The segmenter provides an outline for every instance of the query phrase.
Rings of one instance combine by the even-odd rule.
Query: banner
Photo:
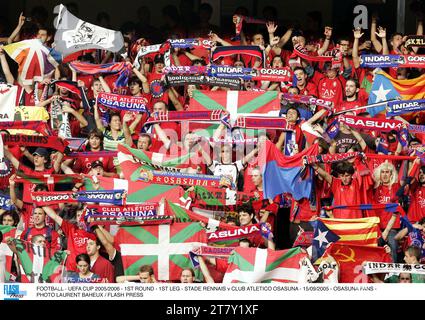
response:
[[[259,224],[254,224],[247,226],[238,228],[231,230],[232,229],[213,232],[207,234],[208,238],[208,242],[214,242],[231,240],[236,239],[245,238],[253,235],[256,234],[261,231],[260,228]]]
[[[83,179],[81,175],[77,174],[42,174],[44,173],[36,174],[35,172],[31,175],[18,171],[18,175],[15,180],[18,183],[46,184],[52,185],[55,184],[67,184],[79,182]]]
[[[85,158],[98,159],[101,157],[116,157],[118,153],[117,151],[100,151],[96,152],[72,152],[64,157],[66,158],[64,159],[72,159]]]
[[[211,111],[176,111],[156,112],[152,114],[145,123],[145,126],[150,125],[156,123],[170,122],[193,121],[205,121],[220,122],[221,120],[227,113],[223,110],[213,110]]]
[[[151,45],[147,46],[141,46],[134,60],[133,65],[135,68],[140,69],[140,63],[142,58],[145,57],[145,59],[149,57],[153,60],[155,56],[155,55],[159,54],[164,55],[164,61],[166,65],[166,67],[170,67],[171,66],[167,66],[167,62],[166,59],[165,54],[170,48],[170,42],[166,42],[162,44]]]
[[[425,36],[423,35],[411,35],[406,37],[406,42],[405,40],[404,46],[409,49],[411,47],[425,47]]]
[[[236,127],[248,129],[276,129],[286,131],[293,131],[289,126],[285,118],[267,117],[257,117],[241,116],[243,117],[238,117],[236,122],[233,127]]]
[[[216,86],[229,88],[233,90],[241,90],[242,86],[241,79],[237,78],[226,78],[210,77],[202,75],[165,75],[165,84],[168,86],[175,87],[182,86],[190,84],[201,85]]]
[[[163,70],[163,74],[182,74],[186,75],[191,74],[195,74],[202,75],[207,73],[207,67],[205,66],[168,66],[170,67],[165,67]]]
[[[388,68],[392,67],[397,68],[425,68],[425,55],[360,55],[360,66],[363,68]]]
[[[221,247],[207,246],[203,246],[198,249],[193,251],[195,254],[201,256],[208,256],[226,258],[230,256],[234,249],[234,247]]]
[[[286,67],[284,68],[264,68],[254,69],[255,73],[257,74],[252,76],[252,80],[259,81],[285,82],[287,82],[292,81],[293,77],[292,73],[290,68]]]
[[[14,119],[16,101],[17,89],[19,87],[8,85],[9,84],[0,83],[0,125],[2,125],[1,121],[2,122],[7,121],[13,121]]]
[[[61,5],[55,7],[54,13],[58,13],[54,25],[56,29],[55,38],[54,40],[56,45],[55,49],[62,53],[65,56],[78,51],[89,49],[101,49],[113,52],[119,52],[124,46],[124,39],[121,32],[108,29],[89,23],[78,18],[69,12],[66,7],[61,4]]]
[[[15,134],[22,133],[23,135],[23,132],[19,132],[18,130],[31,130],[40,133],[44,135],[52,135],[49,128],[48,127],[46,122],[42,121],[0,121],[0,130],[6,130],[11,134]]]
[[[308,105],[314,105],[324,107],[329,110],[331,110],[332,104],[332,102],[317,98],[313,96],[298,95],[287,93],[282,93],[282,99],[287,101],[292,102],[300,103]]]
[[[347,115],[339,115],[338,121],[344,123],[349,127],[357,129],[374,130],[382,132],[389,132],[393,130],[400,131],[404,125],[402,121],[396,120],[379,119],[375,118],[360,117]]]
[[[130,67],[127,63],[123,62],[112,63],[100,64],[94,64],[83,62],[73,62],[69,64],[78,72],[84,74],[94,75],[99,74],[113,74],[117,76],[115,83],[116,87],[123,87],[127,86],[128,80],[131,73]]]
[[[140,169],[138,181],[147,182],[156,184],[173,185],[192,186],[215,187],[229,187],[233,189],[236,188],[231,178],[227,176],[217,176],[198,174],[186,174],[178,172],[174,172],[154,171],[150,170]]]
[[[235,31],[236,35],[234,39],[231,40],[236,40],[240,38],[240,34],[242,30],[243,25],[243,21],[244,22],[252,24],[264,24],[268,23],[264,20],[246,16],[239,15],[235,15],[236,19],[235,28],[236,29]]]
[[[179,48],[184,49],[191,48],[189,49],[195,48],[199,48],[210,49],[212,45],[212,41],[208,39],[196,38],[192,38],[188,39],[169,39],[167,40],[170,44],[172,48]]]
[[[367,275],[371,274],[384,273],[394,273],[398,274],[402,273],[419,274],[425,275],[425,265],[419,264],[407,264],[395,263],[375,262],[371,262],[367,261],[363,263],[363,273]]]
[[[46,136],[24,135],[14,135],[2,134],[3,140],[4,145],[17,145],[31,147],[39,147],[50,148],[59,151],[63,153],[68,144],[69,143],[56,136]]]
[[[95,206],[89,205],[86,210],[87,211],[86,216],[87,217],[93,216],[94,217],[98,216],[103,217],[153,217],[157,216],[158,207],[159,207],[158,203],[141,203],[143,204],[138,204],[122,206],[101,206],[97,205]]]
[[[329,61],[329,62],[333,60],[333,57],[331,56],[316,56],[310,55],[310,51],[300,45],[295,45],[294,48],[294,54],[295,54],[299,57],[305,60],[313,62],[325,62]]]
[[[147,106],[148,102],[145,97],[138,97],[121,95],[109,93],[102,92],[98,94],[97,103],[101,104],[106,107],[114,109],[127,111],[132,112],[148,112]]]
[[[424,111],[425,109],[425,99],[418,99],[420,100],[398,101],[390,101],[388,102],[388,106],[386,110],[386,113],[388,117],[398,116],[404,114],[414,112]]]
[[[208,69],[208,75],[212,77],[229,78],[236,78],[246,80],[251,80],[253,76],[257,76],[257,72],[252,68],[236,67],[232,66],[220,65],[211,65]]]
[[[57,203],[73,203],[80,202],[84,203],[89,202],[95,202],[108,203],[116,205],[122,205],[124,200],[125,194],[125,190],[103,190],[99,191],[90,191],[68,192],[32,192],[32,196],[36,204],[40,206],[51,205]]]
[[[88,219],[90,225],[109,225],[132,226],[141,226],[139,225],[147,226],[164,225],[168,224],[168,225],[173,223],[173,216],[164,216],[166,215],[144,217],[142,216],[122,216],[118,217],[114,216],[108,216],[96,215],[94,216],[89,216]]]
[[[215,61],[221,58],[236,55],[245,55],[253,57],[261,60],[263,68],[264,67],[265,61],[264,51],[258,46],[252,45],[246,46],[224,46],[216,47],[214,51],[211,52],[211,61]]]
[[[0,208],[4,210],[9,211],[13,210],[15,207],[12,203],[9,195],[4,194],[0,193]]]

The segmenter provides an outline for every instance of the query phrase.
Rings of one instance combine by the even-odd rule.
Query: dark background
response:
[[[76,0],[70,1],[64,0],[62,4],[75,3],[78,11],[77,17],[96,24],[98,12],[106,12],[110,17],[110,28],[119,30],[126,21],[138,22],[137,9],[143,5],[144,20],[154,27],[161,29],[165,22],[162,12],[163,8],[168,5],[174,5],[177,14],[186,8],[191,9],[196,14],[201,3],[206,2],[210,3],[214,9],[211,23],[217,25],[223,30],[234,33],[234,28],[231,17],[237,8],[242,6],[246,8],[250,16],[263,18],[265,14],[275,11],[281,28],[276,34],[281,34],[287,26],[292,25],[299,27],[303,30],[313,29],[322,30],[325,25],[334,26],[334,35],[351,34],[354,16],[353,9],[356,4],[363,4],[367,6],[370,20],[372,13],[377,12],[380,18],[380,24],[386,27],[388,36],[397,29],[397,0],[289,0],[174,0],[137,1],[131,0]],[[0,0],[0,36],[8,36],[16,26],[20,11],[24,11],[26,16],[30,16],[33,8],[37,6],[42,6],[46,9],[48,26],[53,26],[53,8],[61,2],[50,0]],[[416,30],[416,18],[415,14],[420,6],[424,7],[425,0],[404,0],[405,4],[405,34],[413,34]],[[191,22],[187,15],[181,19],[183,23],[190,26]],[[320,18],[316,23],[307,14],[311,12],[316,12],[312,15]],[[418,3],[416,8],[413,3]]]

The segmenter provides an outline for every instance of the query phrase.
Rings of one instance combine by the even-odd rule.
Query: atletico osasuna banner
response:
[[[300,264],[304,257],[308,257],[307,253],[303,252],[300,248],[294,248],[287,250],[282,250],[276,251],[268,249],[248,248],[237,247],[229,257],[229,266],[224,276],[223,283],[274,283],[298,283],[300,274]]]
[[[157,216],[158,203],[143,203],[143,204],[120,206],[111,206],[89,205],[87,208],[88,214],[85,216],[101,216],[124,217],[148,217]]]
[[[271,116],[278,115],[280,110],[280,101],[278,91],[257,92],[251,91],[215,91],[213,92],[201,90],[195,90],[189,104],[188,111],[217,110],[226,110],[230,113],[232,121],[235,122],[238,115],[249,114],[267,114]]]
[[[375,247],[332,243],[326,250],[324,256],[331,256],[338,262],[340,270],[339,281],[341,283],[366,283],[371,282],[367,275],[363,274],[362,270],[363,266],[363,262],[367,261],[384,262],[392,262],[391,256],[387,253],[383,247]]]
[[[266,162],[263,168],[263,181],[264,199],[274,199],[276,195],[283,193],[290,193],[296,201],[305,198],[310,198],[313,182],[312,167],[306,167],[303,160],[305,156],[318,155],[318,145],[315,144],[299,153],[293,156],[285,156],[270,141],[266,141],[266,148],[265,152]]]
[[[121,32],[108,29],[89,23],[78,18],[69,12],[66,7],[61,4],[54,9],[58,15],[55,19],[54,25],[56,29],[55,38],[56,49],[65,56],[81,50],[92,49],[101,49],[113,52],[119,52],[124,46],[124,40]]]
[[[122,189],[127,191],[126,204],[138,204],[148,202],[159,203],[164,198],[176,203],[180,201],[180,197],[184,194],[184,190],[179,186],[174,186],[154,184],[145,183],[140,181],[133,181],[104,177],[89,177],[84,179],[85,186],[87,190],[96,190],[95,185],[98,184],[99,190],[105,190]]]
[[[47,248],[33,244],[29,242],[16,239],[11,239],[11,243],[16,249],[20,264],[30,282],[49,282],[47,283],[56,282],[61,282],[61,275],[64,262],[67,256],[66,251],[57,251],[52,254],[50,252]]]
[[[148,112],[147,106],[148,102],[145,97],[140,97],[120,95],[111,93],[100,92],[97,99],[98,103],[108,108],[127,111],[134,112]]]
[[[179,280],[183,269],[191,267],[189,252],[194,250],[199,247],[206,245],[206,234],[202,227],[199,223],[175,223],[171,225],[148,226],[144,227],[134,226],[129,226],[121,227],[115,237],[115,243],[119,246],[122,257],[125,275],[137,275],[141,265],[152,265],[156,278],[161,281],[168,280]]]
[[[17,90],[17,86],[8,85],[8,84],[1,83],[0,86],[0,126],[2,121],[13,121],[14,119],[16,100]]]

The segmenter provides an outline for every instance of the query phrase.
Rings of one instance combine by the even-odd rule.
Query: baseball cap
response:
[[[41,156],[45,158],[48,158],[49,152],[44,148],[38,147],[33,154],[33,156],[36,155]]]
[[[103,162],[99,160],[96,160],[91,163],[91,168],[94,169],[94,168],[99,166],[103,167]]]

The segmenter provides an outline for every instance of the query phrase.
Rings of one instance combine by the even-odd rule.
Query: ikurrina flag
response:
[[[368,276],[362,273],[362,265],[364,261],[385,262],[392,262],[391,256],[387,253],[383,247],[374,247],[332,243],[327,249],[324,255],[324,257],[330,256],[334,258],[338,264],[340,269],[339,280],[340,283],[364,283],[371,282],[368,278]]]
[[[283,193],[290,193],[296,201],[305,198],[309,199],[312,191],[313,179],[312,168],[305,165],[303,161],[305,156],[318,155],[318,145],[316,144],[293,156],[285,156],[270,141],[267,140],[265,150],[265,164],[263,168],[263,179],[264,199],[274,199],[276,195]]]
[[[40,82],[53,73],[56,67],[59,65],[58,60],[51,55],[52,50],[46,47],[37,39],[30,40],[25,40],[15,43],[10,44],[4,47],[3,48],[10,57],[18,63],[18,79],[25,85],[31,85],[35,82]]]
[[[96,177],[99,184],[99,190],[127,190],[126,204],[138,204],[147,202],[154,203],[160,203],[163,198],[165,198],[173,202],[178,203],[180,198],[184,193],[184,191],[180,186],[176,186],[155,184],[151,184],[140,181],[133,181],[104,177]],[[86,189],[89,190],[95,190],[93,176],[84,180]]]
[[[57,30],[55,36],[56,49],[63,54],[64,57],[75,52],[88,49],[102,49],[113,52],[118,52],[124,47],[124,40],[121,32],[107,29],[84,21],[76,17],[69,12],[66,7],[61,4],[61,5],[55,7],[54,12],[58,14],[55,20],[54,25]]]
[[[17,254],[19,258],[19,262],[26,276],[30,282],[60,282],[60,279],[63,265],[67,256],[66,251],[57,251],[52,254],[44,247],[33,244],[29,242],[16,239],[12,239],[12,243],[16,248]]]
[[[150,169],[172,171],[180,171],[180,169],[186,167],[185,164],[189,163],[189,160],[192,155],[188,153],[171,156],[160,153],[145,151],[129,147],[128,145],[124,144],[118,144],[118,159],[125,176],[127,177],[127,173],[134,173],[134,171],[138,166],[142,165]]]
[[[143,227],[135,226],[125,226],[120,228],[115,238],[115,243],[118,244],[121,252],[125,275],[137,275],[141,265],[152,265],[157,280],[179,280],[182,270],[191,266],[191,262],[189,256],[189,252],[197,249],[198,247],[206,245],[206,234],[202,227],[199,223],[175,223],[171,225],[147,226]]]
[[[215,219],[205,217],[205,216],[195,213],[187,209],[173,203],[167,200],[166,207],[166,213],[175,217],[178,221],[183,222],[187,222],[191,221],[196,222],[201,222],[205,224],[207,232],[214,232],[218,229],[233,230],[239,228],[236,226],[228,224]]]
[[[0,244],[0,283],[4,283],[10,279],[10,273],[12,265],[12,261],[13,253],[10,249],[6,242],[6,238],[10,237],[14,239],[17,228],[13,227],[0,225],[0,231],[3,236],[3,240]]]
[[[301,261],[308,255],[299,248],[294,248],[287,250],[276,251],[268,249],[248,248],[237,247],[228,259],[229,265],[224,277],[223,283],[270,283],[274,282],[297,283],[300,277]]]
[[[263,115],[267,114],[271,116],[278,116],[280,109],[280,104],[279,93],[275,91],[258,92],[252,91],[215,91],[195,90],[189,104],[188,111],[220,110],[226,110],[230,113],[232,123],[234,123],[239,115]]]
[[[371,218],[347,219],[333,219],[319,218],[318,220],[322,222],[329,230],[339,237],[338,243],[342,243],[358,245],[369,246],[378,246],[378,240],[381,235],[379,225],[379,217],[369,217]]]

